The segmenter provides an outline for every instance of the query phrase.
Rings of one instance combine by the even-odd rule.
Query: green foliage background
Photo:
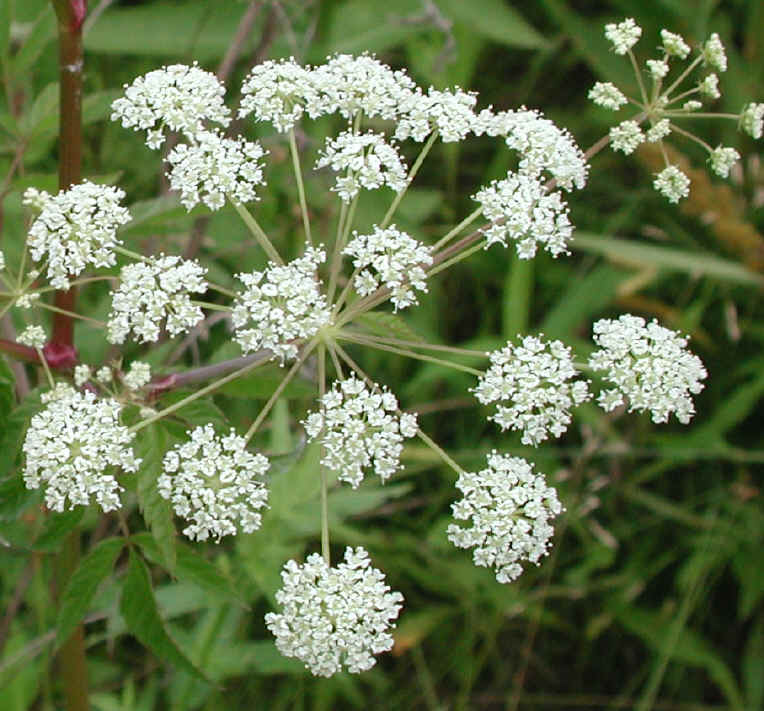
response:
[[[15,407],[12,372],[0,359],[0,542],[0,645],[0,709],[57,708],[58,682],[47,670],[56,642],[85,613],[93,708],[99,711],[166,709],[510,709],[575,708],[756,709],[764,707],[764,587],[761,470],[764,454],[759,407],[764,389],[764,323],[760,296],[764,278],[764,169],[761,146],[728,127],[709,122],[702,135],[710,144],[736,145],[745,159],[729,183],[707,177],[695,147],[677,144],[691,162],[692,194],[679,208],[671,207],[649,186],[656,159],[646,151],[626,159],[607,151],[594,159],[589,186],[570,200],[576,232],[573,257],[519,262],[509,251],[480,253],[445,274],[405,321],[429,340],[490,350],[526,330],[565,340],[584,354],[593,319],[633,311],[687,333],[711,373],[691,427],[652,425],[646,416],[608,417],[592,406],[581,408],[574,428],[561,440],[531,451],[489,425],[467,392],[470,376],[377,353],[361,355],[365,367],[397,393],[405,408],[420,408],[422,426],[466,468],[480,467],[491,447],[527,456],[558,488],[567,511],[558,523],[551,557],[510,585],[502,585],[445,540],[454,477],[428,450],[413,444],[405,452],[406,471],[385,486],[332,489],[333,544],[363,544],[406,600],[394,647],[369,674],[317,680],[277,653],[262,620],[273,601],[283,561],[316,549],[319,531],[317,451],[302,446],[298,422],[310,406],[311,389],[299,381],[287,390],[260,444],[276,454],[269,512],[261,532],[230,543],[189,546],[176,540],[171,518],[153,487],[161,453],[191,424],[227,420],[246,427],[279,379],[275,367],[181,411],[176,421],[144,431],[138,447],[145,465],[132,484],[127,512],[139,528],[139,506],[152,532],[137,534],[129,554],[113,540],[119,523],[92,510],[52,517],[40,515],[40,496],[22,489],[15,456],[35,398]],[[593,81],[634,82],[626,62],[607,50],[602,24],[631,15],[645,28],[640,48],[651,51],[663,26],[697,42],[718,31],[730,55],[719,111],[738,111],[746,101],[764,101],[764,5],[756,0],[646,0],[503,2],[499,0],[436,0],[432,2],[317,1],[264,3],[229,83],[232,97],[254,58],[292,56],[313,63],[334,52],[374,52],[393,66],[406,66],[419,84],[476,89],[483,107],[539,107],[587,147],[608,130],[613,115],[586,102]],[[206,217],[199,257],[219,284],[265,263],[232,211],[186,213],[172,196],[161,195],[160,164],[139,136],[108,122],[109,105],[124,83],[162,64],[193,61],[214,71],[230,44],[247,3],[157,0],[109,5],[86,34],[85,175],[123,186],[136,219],[122,235],[129,249],[183,253],[195,219]],[[0,174],[22,153],[24,170],[2,189],[2,248],[9,260],[17,258],[25,231],[20,195],[29,185],[56,190],[57,71],[54,15],[44,0],[1,1],[0,44],[5,91],[0,107]],[[415,234],[437,236],[471,210],[469,194],[510,167],[507,154],[481,139],[436,148],[402,207],[398,223]],[[270,149],[269,183],[255,214],[282,246],[295,241],[300,219],[287,151],[270,132],[249,122],[242,129]],[[48,585],[52,555],[78,523],[87,534],[89,557],[57,614]],[[129,351],[163,370],[237,356],[221,323],[170,366],[174,346]],[[78,324],[76,338],[83,362],[99,363],[111,356],[99,331]],[[83,290],[79,308],[99,319],[109,310],[105,291]],[[387,197],[371,195],[359,206],[360,229],[385,210]],[[308,196],[325,195],[325,180],[309,179]],[[332,128],[320,122],[307,138],[317,142]],[[317,213],[325,198],[311,198]]]

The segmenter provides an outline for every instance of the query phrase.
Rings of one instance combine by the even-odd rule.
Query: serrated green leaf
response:
[[[197,678],[206,680],[205,676],[189,659],[170,636],[166,629],[160,614],[150,581],[149,571],[145,563],[135,551],[131,549],[128,572],[122,588],[120,611],[129,631],[143,644],[161,659],[172,664]]]
[[[177,547],[177,562],[174,575],[181,581],[193,583],[207,592],[228,600],[235,600],[240,604],[244,604],[240,595],[236,590],[231,580],[220,571],[215,565],[186,545],[179,543]],[[161,555],[155,540],[148,533],[140,533],[132,536],[132,540],[140,546],[148,559],[161,564]]]
[[[407,322],[398,314],[372,311],[361,314],[352,323],[359,324],[365,328],[371,333],[386,337],[391,336],[400,340],[424,342],[423,338],[409,326]]]
[[[74,629],[84,617],[100,583],[108,577],[125,542],[123,538],[109,538],[98,543],[81,561],[78,567],[69,579],[61,597],[56,624],[56,647],[64,643]]]
[[[177,535],[173,520],[173,513],[169,502],[159,495],[157,481],[162,472],[162,462],[167,446],[168,437],[163,424],[158,422],[146,427],[137,434],[134,448],[136,455],[142,459],[141,465],[136,475],[138,501],[141,512],[162,554],[164,564],[170,572],[174,571],[176,563],[176,551]]]
[[[41,533],[33,543],[33,548],[40,551],[53,552],[58,550],[67,535],[75,529],[82,519],[85,511],[85,506],[77,506],[76,508],[59,513],[54,512],[50,512]]]

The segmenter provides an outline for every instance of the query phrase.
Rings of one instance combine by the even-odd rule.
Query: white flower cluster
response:
[[[0,249],[0,271],[4,270],[5,268],[5,258],[3,253]]]
[[[478,566],[495,568],[497,581],[509,584],[523,572],[522,561],[537,563],[547,553],[553,531],[549,521],[562,511],[555,489],[547,485],[542,474],[534,474],[532,465],[524,459],[500,454],[494,451],[487,459],[488,467],[477,473],[462,472],[456,484],[463,494],[463,498],[452,505],[454,519],[472,522],[469,529],[452,523],[447,530],[449,540],[459,548],[474,548],[473,561]]]
[[[572,235],[573,229],[568,217],[568,208],[560,192],[549,193],[545,187],[537,178],[521,173],[509,173],[506,179],[492,182],[489,186],[483,188],[472,198],[481,204],[484,217],[492,223],[483,230],[487,239],[486,248],[497,242],[506,247],[508,238],[515,241],[518,255],[522,260],[534,258],[539,245],[555,257],[568,253],[567,245]]]
[[[257,199],[255,188],[264,183],[263,168],[259,161],[265,154],[260,144],[242,139],[229,139],[216,132],[200,132],[192,143],[176,145],[166,158],[171,168],[167,172],[171,189],[181,193],[181,202],[189,211],[202,200],[212,211],[222,208],[227,198],[239,203],[246,203]]]
[[[51,285],[66,291],[69,287],[69,276],[77,276],[89,265],[104,267],[116,264],[113,248],[122,242],[116,238],[117,229],[131,219],[128,210],[118,204],[125,195],[122,189],[85,182],[53,195],[29,187],[24,193],[23,202],[41,211],[32,224],[26,241],[32,257],[36,262],[45,259]]]
[[[569,132],[557,126],[538,111],[523,109],[516,111],[506,111],[494,113],[487,109],[478,114],[474,131],[477,135],[484,133],[490,136],[503,136],[508,147],[518,153],[518,167],[520,172],[539,179],[545,171],[554,178],[559,186],[570,192],[574,188],[581,189],[586,185],[588,166],[585,156]]]
[[[166,319],[165,327],[172,336],[187,331],[204,317],[199,307],[192,304],[189,294],[206,292],[207,286],[204,277],[206,270],[194,261],[185,261],[177,256],[161,256],[146,261],[125,266],[120,273],[120,286],[113,294],[107,329],[107,337],[110,343],[121,344],[131,331],[143,342],[153,342],[159,339],[162,322]]]
[[[638,124],[632,120],[626,120],[616,126],[611,128],[609,132],[611,146],[613,150],[620,151],[627,155],[631,153],[646,139]]]
[[[663,28],[660,33],[665,53],[669,56],[675,56],[681,59],[686,59],[692,49],[690,47],[681,36]]]
[[[232,308],[232,322],[235,330],[234,339],[246,353],[262,349],[270,349],[281,361],[296,358],[298,350],[293,341],[311,337],[321,328],[329,323],[331,312],[327,304],[325,295],[321,293],[316,275],[317,266],[325,261],[326,255],[323,250],[309,247],[302,256],[283,266],[271,263],[265,271],[239,274],[237,278],[243,283],[245,288],[237,297]]]
[[[113,474],[106,472],[112,466],[128,472],[136,472],[141,460],[136,459],[130,445],[134,435],[119,422],[120,406],[114,399],[97,400],[93,392],[80,393],[68,386],[62,384],[42,398],[47,406],[32,418],[26,433],[22,449],[26,457],[24,479],[27,489],[37,489],[44,483],[46,505],[57,512],[63,511],[68,498],[69,508],[79,505],[88,506],[92,495],[105,513],[121,507],[119,493],[122,489]]]
[[[401,114],[396,126],[395,138],[399,140],[410,138],[420,142],[425,140],[433,130],[437,130],[442,142],[455,142],[463,140],[473,129],[475,122],[474,108],[477,102],[476,94],[457,89],[450,91],[439,91],[431,87],[425,95],[418,89],[408,97],[402,107]]]
[[[657,174],[653,182],[655,189],[663,195],[672,203],[677,203],[681,198],[686,198],[689,194],[690,179],[677,167],[673,165],[669,165]]]
[[[343,201],[349,202],[357,195],[361,188],[373,190],[386,186],[399,193],[407,185],[407,172],[406,167],[395,146],[388,142],[383,135],[370,132],[359,135],[346,130],[334,138],[329,138],[316,163],[316,168],[330,167],[334,172],[346,172],[346,174],[338,176],[333,191],[337,192]]]
[[[598,105],[611,110],[615,111],[619,110],[622,106],[628,103],[628,101],[624,94],[613,84],[609,82],[597,82],[589,92],[588,98]]]
[[[192,139],[205,129],[205,122],[213,122],[226,127],[230,121],[230,112],[223,102],[225,89],[216,76],[201,69],[195,63],[191,66],[176,64],[152,71],[135,79],[131,85],[125,85],[125,95],[112,102],[112,120],[120,120],[124,127],[136,130],[148,130],[146,145],[157,150],[165,140],[163,132],[165,128],[183,133],[187,138]]]
[[[363,381],[352,377],[336,383],[321,399],[319,412],[309,414],[304,424],[309,439],[313,440],[320,436],[324,449],[322,464],[338,474],[338,478],[356,488],[363,480],[366,468],[370,467],[384,481],[401,468],[400,461],[404,438],[413,437],[417,431],[417,416],[408,412],[397,416],[398,402],[394,395],[386,390],[371,392]]]
[[[719,88],[719,77],[715,74],[710,74],[703,79],[698,85],[699,92],[705,96],[712,99],[718,99],[721,95]]]
[[[546,341],[541,337],[525,336],[519,345],[508,344],[502,349],[489,354],[491,364],[472,391],[482,404],[498,403],[496,413],[488,417],[503,429],[510,429],[522,432],[522,444],[537,446],[551,435],[558,437],[564,433],[571,421],[570,409],[589,399],[588,382],[584,380],[574,380],[577,374],[569,348],[559,341]]]
[[[133,361],[128,372],[124,374],[122,380],[129,390],[138,390],[147,384],[151,379],[151,371],[150,364],[142,361]]]
[[[238,115],[241,119],[252,113],[257,121],[271,122],[279,133],[287,132],[297,123],[305,110],[313,119],[323,113],[324,108],[320,100],[320,96],[313,81],[310,68],[298,65],[293,58],[277,61],[268,60],[254,67],[242,86],[242,97]]]
[[[624,55],[635,45],[641,36],[643,30],[636,23],[633,18],[627,18],[618,24],[610,23],[605,26],[605,37],[613,44],[615,53],[619,55]]]
[[[672,411],[681,424],[688,424],[695,411],[691,395],[701,392],[704,386],[701,381],[707,377],[707,372],[700,359],[686,349],[687,340],[676,332],[661,326],[654,320],[647,325],[643,318],[627,314],[616,320],[602,319],[593,325],[594,341],[600,348],[590,356],[589,365],[594,371],[605,371],[607,379],[616,386],[599,394],[598,402],[607,412],[624,403],[624,397],[628,398],[630,411],[650,411],[654,423],[667,422]]]
[[[727,178],[731,169],[740,158],[738,151],[731,147],[717,146],[712,152],[709,159],[712,170],[721,177]]]
[[[47,340],[47,335],[43,327],[36,325],[30,325],[22,332],[17,337],[18,343],[34,348],[43,348]]]
[[[741,114],[740,121],[740,128],[755,139],[760,139],[764,131],[764,103],[756,103],[752,102],[747,105]]]
[[[725,49],[718,34],[714,32],[706,42],[703,49],[703,57],[705,62],[718,71],[723,72],[727,71],[727,59]]]
[[[191,522],[182,532],[192,540],[203,541],[211,537],[219,542],[222,536],[253,532],[261,526],[261,509],[267,507],[268,492],[263,479],[269,468],[269,461],[262,455],[249,453],[246,448],[246,441],[232,430],[225,436],[216,436],[213,425],[209,424],[189,432],[189,440],[166,453],[163,462],[163,472],[157,480],[159,495],[170,501],[176,514]]]
[[[650,59],[645,62],[652,79],[656,82],[664,78],[669,73],[669,65],[667,61],[661,60]]]
[[[669,119],[665,118],[658,121],[647,130],[645,134],[645,140],[648,142],[657,142],[671,134],[671,125]]]
[[[413,289],[427,292],[426,273],[425,268],[430,266],[433,260],[429,248],[392,225],[384,230],[375,225],[372,235],[355,235],[344,250],[344,254],[354,257],[353,263],[356,268],[361,270],[354,280],[355,289],[360,295],[365,296],[375,291],[381,286],[385,286],[392,292],[391,301],[395,309],[404,308],[418,303]]]
[[[276,646],[283,655],[301,660],[314,675],[328,677],[344,669],[354,674],[370,669],[376,662],[374,655],[393,649],[393,639],[390,633],[402,607],[403,597],[399,592],[391,591],[382,572],[371,565],[367,552],[361,547],[346,547],[344,562],[331,568],[320,555],[314,553],[301,565],[292,560],[286,563],[282,572],[283,587],[275,595],[282,612],[265,614],[266,625],[276,638]]]
[[[92,377],[92,370],[90,366],[86,364],[79,364],[74,367],[73,379],[76,386],[81,387]]]

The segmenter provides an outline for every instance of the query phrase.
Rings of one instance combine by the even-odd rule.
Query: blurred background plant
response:
[[[744,158],[726,183],[703,171],[704,157],[692,144],[675,142],[671,157],[693,180],[690,197],[674,208],[650,187],[662,156],[644,144],[632,160],[606,150],[594,159],[588,187],[570,200],[574,232],[573,257],[522,262],[511,251],[478,254],[435,281],[406,319],[431,340],[491,351],[523,332],[542,332],[586,353],[592,321],[630,311],[690,334],[710,373],[691,428],[652,426],[647,415],[618,418],[585,404],[565,438],[537,449],[523,447],[517,434],[497,434],[467,392],[475,378],[437,366],[369,353],[363,363],[419,413],[422,424],[467,469],[478,470],[491,447],[530,458],[557,488],[567,510],[557,524],[551,556],[511,585],[502,585],[448,543],[445,533],[454,496],[453,475],[424,446],[406,446],[405,471],[387,484],[332,491],[333,541],[365,546],[406,600],[393,651],[364,675],[315,679],[296,662],[280,657],[264,624],[284,561],[315,549],[320,524],[316,509],[315,448],[294,461],[298,442],[289,414],[307,408],[312,391],[297,381],[286,390],[267,435],[281,467],[291,469],[288,486],[276,477],[262,531],[227,543],[174,547],[175,578],[153,571],[157,604],[178,647],[209,678],[201,680],[155,643],[156,656],[131,642],[117,602],[127,563],[99,588],[86,628],[92,707],[99,711],[165,709],[574,708],[755,709],[764,706],[764,585],[761,471],[764,449],[757,407],[764,392],[764,316],[760,298],[764,277],[764,171],[760,144],[717,122],[708,122],[706,141],[737,146]],[[664,26],[695,43],[718,31],[730,58],[718,111],[738,112],[747,101],[764,99],[764,5],[756,0],[613,0],[594,3],[554,0],[520,4],[493,0],[238,2],[92,0],[85,26],[84,175],[98,182],[117,183],[126,191],[134,220],[121,234],[130,250],[198,256],[218,283],[265,264],[231,209],[186,212],[160,179],[156,157],[142,147],[142,138],[108,121],[111,102],[134,77],[165,63],[196,61],[228,81],[230,102],[250,67],[268,57],[320,62],[328,53],[371,51],[394,67],[406,66],[418,84],[478,90],[481,106],[540,108],[586,147],[609,131],[613,117],[585,98],[595,80],[635,89],[630,67],[611,51],[602,33],[603,24],[634,16],[650,48]],[[0,709],[56,709],[59,683],[49,671],[57,623],[48,582],[52,557],[73,525],[81,524],[91,546],[119,528],[118,519],[88,511],[47,519],[40,514],[38,494],[17,489],[18,461],[6,456],[0,463]],[[0,115],[0,222],[6,258],[18,258],[26,231],[20,196],[28,186],[56,192],[58,95],[54,13],[46,0],[1,1],[0,46],[4,89]],[[397,224],[409,232],[436,235],[472,209],[468,195],[509,169],[509,154],[479,140],[436,146],[398,213]],[[269,186],[258,206],[258,219],[288,244],[302,223],[288,151],[270,132],[248,121],[237,128],[270,150]],[[150,361],[155,370],[236,357],[225,321],[212,315],[186,339],[144,352],[135,344],[129,354]],[[275,371],[246,378],[182,415],[185,426],[215,421],[246,422],[278,382]],[[1,452],[15,452],[33,404],[14,407],[21,374],[0,359]],[[99,331],[78,323],[76,337],[82,362],[103,363],[113,356]],[[106,290],[92,289],[81,295],[80,310],[103,321],[110,307]],[[359,208],[360,230],[387,206],[372,195]],[[166,562],[166,553],[147,534],[141,546],[147,558]],[[142,457],[160,455],[152,428],[139,447]]]

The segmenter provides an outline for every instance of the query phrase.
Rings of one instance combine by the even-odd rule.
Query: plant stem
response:
[[[283,391],[303,364],[314,348],[318,341],[314,338],[305,348],[302,354],[295,362],[287,374],[282,380],[265,405],[245,435],[244,439],[248,442],[258,429]]]
[[[368,340],[379,341],[383,343],[392,345],[433,350],[451,353],[458,355],[486,358],[489,355],[484,351],[480,351],[444,345],[440,344],[436,344],[383,337],[376,335],[365,334],[357,334]]]
[[[387,227],[391,220],[397,208],[417,174],[423,162],[439,134],[438,130],[434,129],[430,135],[427,141],[420,152],[407,177],[407,182],[405,187],[401,191],[397,193],[393,201],[383,219],[379,227],[383,229]]]
[[[306,238],[309,245],[312,245],[312,238],[308,211],[298,150],[293,127],[289,133],[290,150],[292,157],[292,162],[298,189],[298,194]]]
[[[427,277],[432,276],[465,259],[485,247],[484,240],[475,244],[445,261],[432,267],[427,273]]]
[[[81,314],[63,309],[56,306],[39,301],[36,306],[53,312],[57,314],[62,314],[68,316],[73,319],[80,319],[96,325],[105,329],[106,324],[103,322]]]
[[[48,383],[51,389],[55,389],[55,382],[53,378],[49,367],[47,361],[44,356],[41,348],[36,348],[37,355],[45,373]]]
[[[461,232],[466,227],[473,222],[476,218],[482,214],[483,208],[481,205],[451,230],[432,247],[432,251],[436,251],[444,246],[455,236]]]
[[[344,213],[345,218],[341,230],[338,229],[330,270],[330,281],[327,293],[327,299],[330,304],[334,295],[342,263],[342,252],[345,246],[352,224],[359,195],[360,194],[356,194],[349,207]]]
[[[284,265],[283,261],[273,245],[267,235],[259,224],[243,204],[231,201],[233,205],[253,235],[272,261],[279,265]]]
[[[428,446],[442,458],[445,463],[449,465],[456,473],[460,475],[464,473],[464,470],[438,445],[427,435],[421,430],[421,429],[417,429],[417,436]]]
[[[327,467],[323,464],[324,452],[324,447],[322,443],[320,453],[321,497],[321,542],[322,554],[327,566],[331,566],[328,516],[328,476]],[[322,402],[324,396],[326,391],[326,345],[322,343],[319,348],[318,355],[318,372],[319,402]]]
[[[210,393],[270,360],[270,355],[252,362],[222,378],[197,391],[146,419],[137,423],[129,428],[129,432],[134,433],[178,410],[197,399]]]

